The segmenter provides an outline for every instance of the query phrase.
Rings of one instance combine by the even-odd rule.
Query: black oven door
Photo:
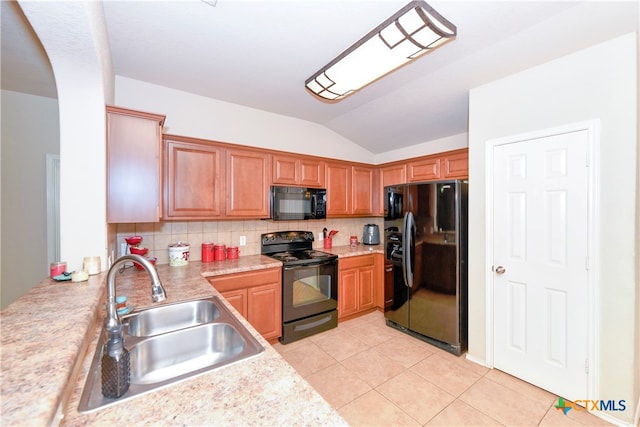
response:
[[[337,309],[337,259],[319,264],[286,266],[283,269],[283,322],[285,323]]]

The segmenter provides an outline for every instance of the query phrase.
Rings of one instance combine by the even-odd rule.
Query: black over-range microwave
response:
[[[271,220],[295,220],[326,219],[326,189],[279,186],[271,186]]]

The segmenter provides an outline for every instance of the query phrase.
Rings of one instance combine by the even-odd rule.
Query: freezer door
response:
[[[409,328],[409,288],[405,285],[403,271],[401,263],[392,263],[393,275],[393,297],[389,306],[385,308],[385,318],[399,326],[405,328]]]

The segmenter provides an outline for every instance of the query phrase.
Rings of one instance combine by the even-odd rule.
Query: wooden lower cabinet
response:
[[[273,268],[248,272],[209,277],[209,281],[222,295],[264,338],[272,342],[276,341],[281,336],[282,328],[282,299],[281,268]]]
[[[374,309],[376,306],[376,285],[378,281],[376,273],[376,261],[374,255],[367,255],[342,258],[339,261],[338,294],[338,318],[341,319]]]

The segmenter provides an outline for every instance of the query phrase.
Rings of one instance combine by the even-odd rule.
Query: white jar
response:
[[[182,266],[187,265],[189,261],[190,247],[188,243],[183,243],[179,241],[176,243],[170,244],[168,248],[169,254],[169,266]]]
[[[100,273],[101,269],[101,260],[100,256],[92,256],[88,257],[83,257],[83,270],[87,272],[90,275],[94,275]]]

